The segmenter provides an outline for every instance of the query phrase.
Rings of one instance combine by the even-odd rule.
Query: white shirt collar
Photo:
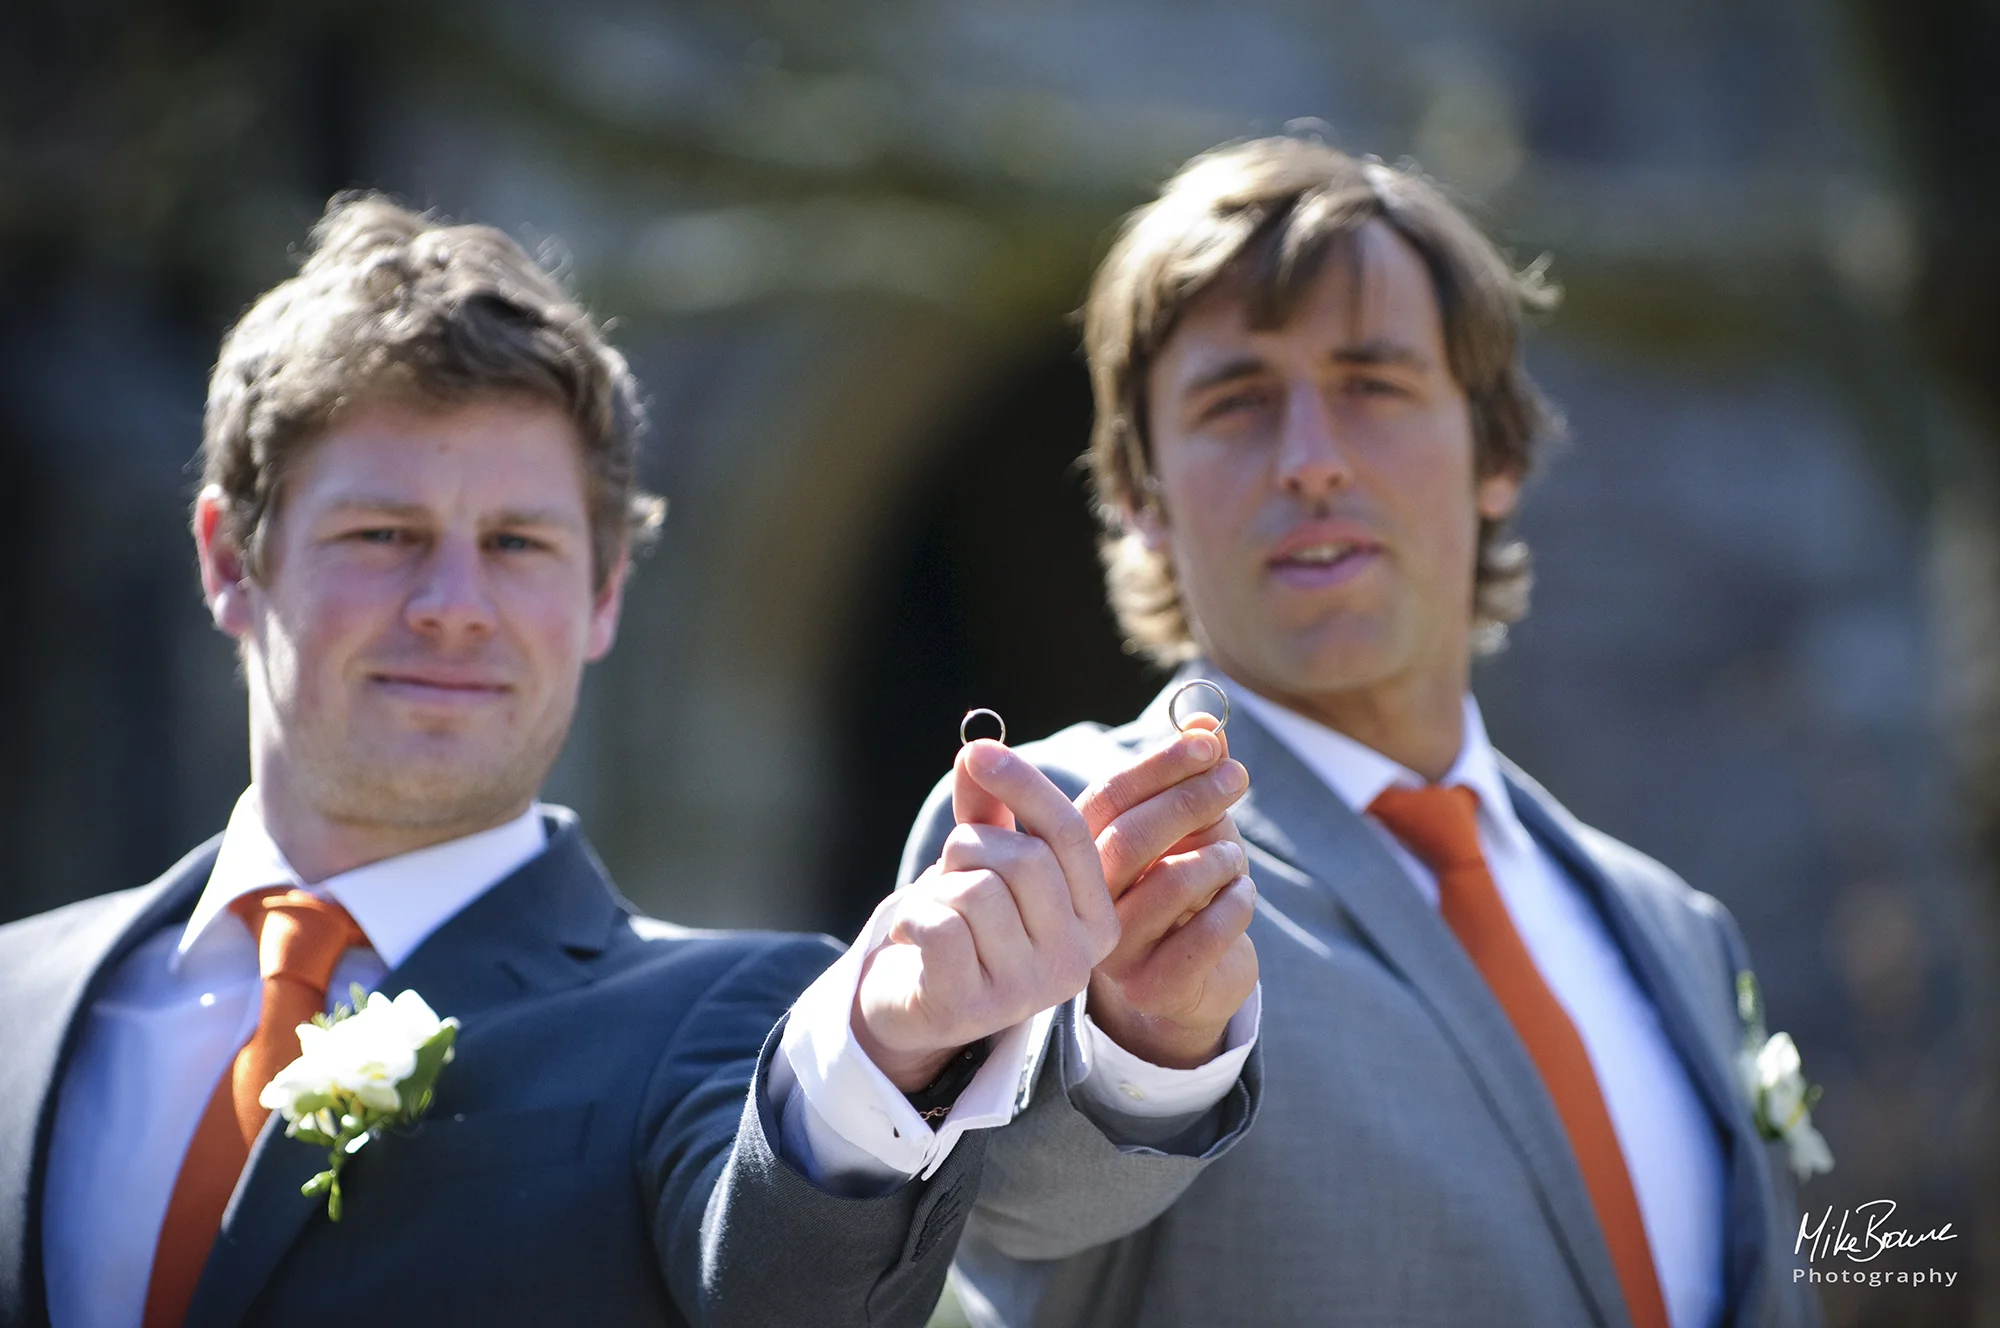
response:
[[[300,887],[333,899],[347,909],[387,968],[397,968],[431,933],[494,885],[546,849],[547,837],[539,802],[513,821],[484,831],[371,863],[306,887],[265,828],[254,784],[240,796],[225,830],[212,874],[180,939],[173,961],[175,968],[203,939],[236,898],[274,886]]]
[[[1231,682],[1230,697],[1241,703],[1349,807],[1362,814],[1382,791],[1392,786],[1424,787],[1428,781],[1399,763],[1341,733]],[[1529,842],[1528,832],[1516,814],[1476,700],[1469,692],[1463,699],[1464,731],[1460,753],[1440,784],[1469,786],[1477,796],[1483,830],[1513,847],[1524,848]]]

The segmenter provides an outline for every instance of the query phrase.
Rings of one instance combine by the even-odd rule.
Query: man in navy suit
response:
[[[632,375],[583,310],[507,238],[483,226],[440,226],[378,198],[336,199],[299,274],[259,299],[225,340],[211,385],[194,533],[206,601],[218,627],[237,641],[249,703],[252,779],[223,832],[150,884],[0,928],[0,1052],[14,1088],[0,1100],[0,1324],[85,1325],[408,1322],[918,1324],[934,1303],[979,1175],[986,1127],[1008,1120],[1027,1015],[1073,996],[1118,938],[1096,830],[1154,854],[1224,815],[1242,773],[1195,738],[1155,753],[1086,811],[998,743],[962,752],[955,786],[987,823],[930,876],[924,916],[903,916],[871,946],[866,972],[832,969],[794,1018],[794,1003],[840,952],[823,938],[694,933],[638,916],[614,891],[570,814],[535,801],[570,727],[583,668],[612,646],[631,547],[657,524],[660,506],[634,483],[641,414]],[[353,984],[391,994],[410,989],[462,1027],[426,1117],[373,1139],[346,1164],[340,1220],[300,1188],[326,1161],[261,1105],[261,1087],[301,1049],[295,1028]],[[911,1119],[912,1161],[853,1122]],[[991,1100],[998,1082],[1004,1107],[967,1115],[959,1099]],[[1208,893],[1224,890],[1236,867],[1217,862]]]

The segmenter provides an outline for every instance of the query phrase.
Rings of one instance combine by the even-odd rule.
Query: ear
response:
[[[605,656],[615,643],[622,607],[623,594],[631,563],[629,546],[621,548],[601,587],[594,596],[586,641],[586,662],[595,662]]]
[[[1480,516],[1488,520],[1501,521],[1512,515],[1518,504],[1522,488],[1519,472],[1503,471],[1478,480],[1475,491],[1476,506]]]
[[[1170,553],[1166,516],[1163,508],[1156,497],[1142,507],[1136,508],[1126,505],[1120,506],[1120,520],[1124,528],[1139,535],[1145,548],[1153,554],[1164,556]]]
[[[228,531],[226,499],[218,486],[211,485],[202,489],[195,502],[193,529],[204,596],[217,629],[239,641],[248,635],[252,626],[250,596],[252,584],[244,554]]]

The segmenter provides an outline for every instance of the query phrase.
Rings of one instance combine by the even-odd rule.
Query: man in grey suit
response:
[[[1110,891],[1171,843],[1216,822],[1243,784],[1242,770],[1197,738],[1142,759],[1085,810],[999,743],[968,745],[953,780],[979,822],[900,909],[862,974],[826,938],[694,932],[638,916],[608,881],[572,815],[535,797],[569,730],[584,667],[612,647],[633,543],[657,522],[659,505],[634,483],[641,418],[635,381],[588,314],[511,240],[488,227],[442,225],[372,196],[330,207],[300,273],[259,299],[226,338],[211,384],[193,536],[208,611],[240,648],[254,775],[223,832],[150,884],[0,927],[0,1054],[12,1086],[0,1099],[0,1326],[423,1323],[922,1324],[936,1300],[998,1111],[962,1107],[996,1098],[1011,1109],[1020,1066],[965,1050],[1076,993],[1120,940]],[[298,1030],[352,984],[415,993],[461,1026],[426,1116],[370,1138],[343,1163],[340,1211],[304,1186],[329,1161],[326,1146],[289,1136],[264,1087],[303,1050]],[[1239,898],[1240,859],[1220,852],[1183,873],[1197,890]],[[1135,856],[1108,879],[1091,835],[1101,830]]]
[[[1474,650],[1524,611],[1529,569],[1505,528],[1550,422],[1520,361],[1520,320],[1552,302],[1536,268],[1521,274],[1422,177],[1296,138],[1235,144],[1195,159],[1126,224],[1091,290],[1085,334],[1098,411],[1091,453],[1111,601],[1134,646],[1181,670],[1157,702],[1123,728],[1082,725],[1021,748],[1061,784],[1079,788],[1174,735],[1169,703],[1190,678],[1215,679],[1228,701],[1227,741],[1253,783],[1234,813],[1260,893],[1251,935],[1260,963],[1262,1096],[1257,1124],[1232,1152],[1205,1153],[1217,1122],[1180,1118],[1169,1136],[1109,1098],[1075,1092],[1076,1058],[1052,1055],[1027,1112],[992,1148],[956,1269],[975,1322],[1016,1325],[1534,1324],[1694,1328],[1812,1323],[1817,1309],[1793,1270],[1794,1199],[1735,1065],[1747,1035],[1737,996],[1749,959],[1727,911],[1637,852],[1583,825],[1490,746],[1468,684]],[[915,825],[904,871],[931,860],[950,820],[936,796]]]

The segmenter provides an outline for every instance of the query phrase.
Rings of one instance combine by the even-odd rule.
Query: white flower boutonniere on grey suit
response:
[[[302,1055],[278,1073],[259,1095],[260,1104],[285,1116],[287,1136],[329,1149],[329,1166],[300,1188],[306,1197],[327,1196],[329,1219],[340,1221],[342,1198],[339,1174],[346,1161],[388,1126],[413,1124],[429,1109],[439,1072],[454,1057],[453,1044],[459,1025],[455,1018],[440,1019],[417,992],[406,990],[392,1000],[379,992],[365,995],[357,985],[351,989],[353,1002],[298,1026]]]
[[[1835,1161],[1824,1138],[1811,1123],[1810,1109],[1820,1098],[1822,1089],[1804,1080],[1799,1050],[1789,1033],[1767,1034],[1761,998],[1754,976],[1747,971],[1738,974],[1738,1007],[1745,1031],[1744,1045],[1738,1056],[1738,1073],[1752,1105],[1755,1123],[1763,1138],[1783,1141],[1792,1170],[1802,1181],[1815,1174],[1831,1171]]]

